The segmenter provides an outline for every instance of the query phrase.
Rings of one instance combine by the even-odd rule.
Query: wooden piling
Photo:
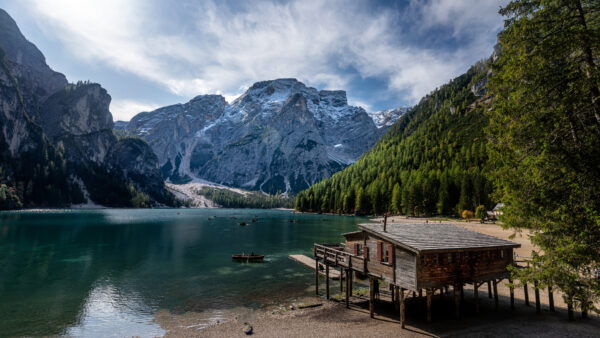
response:
[[[396,303],[395,302],[395,294],[394,289],[395,289],[394,285],[390,284],[389,288],[390,286],[391,300],[392,304]]]
[[[494,297],[495,311],[498,311],[499,301],[498,296],[497,285],[497,281],[495,280],[493,280],[493,291]]]
[[[553,290],[552,285],[549,285],[548,288],[549,306],[551,312],[555,312],[554,301],[553,294]]]
[[[574,319],[573,304],[573,300],[572,296],[568,296],[567,302],[568,314],[568,319],[569,321],[573,321]]]
[[[477,313],[479,313],[479,301],[478,288],[479,286],[477,282],[474,282],[474,287],[473,291],[474,293],[475,311]]]
[[[348,268],[345,271],[346,289],[345,298],[346,304],[346,308],[349,308],[349,304],[350,292],[351,288],[350,285],[350,281],[349,274],[351,273]]]
[[[405,326],[405,290],[406,289],[402,288],[400,290],[400,318],[401,326],[404,330]]]
[[[325,260],[326,265],[325,270],[326,268],[326,299],[328,299],[330,298],[329,289],[329,266]]]
[[[510,291],[510,308],[512,309],[516,308],[514,306],[514,286],[512,284],[512,278],[509,277],[509,281],[510,285],[509,287]]]
[[[398,286],[394,286],[394,291],[393,291],[395,295],[394,308],[397,311],[399,311],[400,305],[400,293],[399,288]]]
[[[542,313],[541,312],[540,296],[539,293],[538,284],[537,280],[534,280],[534,290],[536,305],[536,313],[538,314]]]
[[[460,302],[459,293],[460,293],[459,289],[457,285],[454,285],[453,289],[454,291],[455,312],[456,318],[459,319],[460,317]]]
[[[369,307],[370,317],[373,318],[374,318],[374,279],[373,277],[369,277]]]
[[[422,289],[419,289],[419,298],[422,298]]]
[[[490,298],[491,300],[492,296],[491,281],[487,281],[488,291],[488,298]]]
[[[464,303],[464,284],[461,284],[460,287],[460,298],[461,304]]]
[[[344,275],[344,271],[342,267],[340,267],[340,293],[343,293],[343,287]]]
[[[319,264],[318,259],[315,255],[315,290],[317,298],[319,295],[319,290],[318,286],[319,282]]]
[[[431,289],[426,289],[427,308],[427,321],[429,324],[432,320],[431,315],[431,297],[432,293]]]
[[[527,283],[523,283],[524,287],[524,293],[525,301],[525,305],[528,306],[530,305],[529,300],[529,295],[528,290]]]

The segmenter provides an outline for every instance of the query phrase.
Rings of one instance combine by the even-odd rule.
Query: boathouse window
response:
[[[423,255],[420,256],[421,264],[423,267],[425,264],[425,256]]]
[[[453,253],[448,253],[447,262],[448,264],[452,264],[453,262]]]
[[[359,255],[363,255],[363,245],[360,243],[354,243],[353,246],[353,254],[359,256]]]

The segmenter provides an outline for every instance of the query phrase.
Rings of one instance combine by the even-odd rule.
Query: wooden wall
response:
[[[389,283],[394,283],[394,278],[393,259],[390,259],[390,262],[382,262],[378,261],[377,253],[378,251],[378,242],[382,242],[383,251],[387,249],[390,243],[376,237],[367,233],[365,237],[365,245],[368,250],[368,257],[366,260],[366,268],[368,273],[375,276],[379,277]]]
[[[417,290],[417,258],[415,254],[398,247],[395,247],[395,271],[396,269],[395,278],[396,278],[395,285],[408,289],[415,291]]]
[[[418,271],[417,275],[418,283],[418,288],[443,287],[441,286],[467,283],[471,283],[475,281],[485,281],[503,276],[507,274],[507,266],[512,264],[513,253],[513,249],[498,249],[494,250],[488,250],[461,252],[449,252],[438,254],[423,254],[418,257],[417,261]]]

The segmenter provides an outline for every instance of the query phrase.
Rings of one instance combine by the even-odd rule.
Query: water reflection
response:
[[[256,307],[303,295],[313,281],[311,272],[288,260],[287,255],[294,253],[310,253],[313,242],[341,240],[340,233],[354,229],[359,219],[347,217],[327,217],[312,215],[295,215],[298,223],[289,223],[291,213],[282,211],[230,210],[149,210],[45,211],[0,213],[0,332],[9,336],[62,334],[92,336],[104,336],[111,331],[121,336],[138,334],[161,335],[150,319],[157,309],[202,311],[243,306]],[[261,264],[240,264],[231,261],[231,253],[252,251],[267,253],[266,263]],[[259,222],[241,228],[238,223],[258,216]],[[218,216],[209,221],[208,216]]]

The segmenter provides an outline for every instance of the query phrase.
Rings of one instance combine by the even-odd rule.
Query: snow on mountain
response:
[[[274,193],[296,193],[342,169],[355,161],[379,139],[387,129],[386,125],[379,127],[363,108],[348,105],[346,91],[320,90],[306,86],[294,78],[256,82],[242,95],[229,104],[219,95],[201,95],[184,104],[172,105],[136,115],[127,126],[126,133],[144,138],[152,147],[161,163],[163,176],[170,182],[181,183],[201,179],[228,186]],[[388,119],[394,119],[393,114],[388,114]]]
[[[373,120],[377,127],[378,128],[390,127],[392,125],[406,112],[408,108],[401,107],[399,108],[385,110],[369,113],[369,115]]]

